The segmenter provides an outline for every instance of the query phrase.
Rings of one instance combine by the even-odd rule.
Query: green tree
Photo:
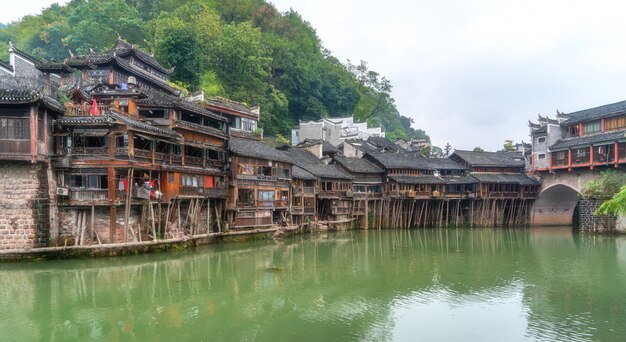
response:
[[[513,140],[505,140],[504,144],[503,145],[503,151],[512,152],[516,151],[515,150],[515,146],[513,144]]]
[[[182,82],[190,86],[192,90],[198,90],[200,83],[200,71],[201,59],[200,59],[198,42],[193,28],[178,19],[161,20],[166,23],[159,31],[157,41],[157,57],[166,64],[175,68],[171,76],[172,80]]]
[[[595,214],[606,215],[626,215],[626,186],[623,186],[611,199],[606,201],[596,210]]]
[[[473,150],[473,152],[485,152],[485,150],[480,147],[475,147]]]
[[[626,174],[615,170],[608,169],[608,170],[600,172],[599,176],[588,182],[584,185],[581,194],[584,198],[607,199],[612,197],[619,192],[624,185],[626,185]]]

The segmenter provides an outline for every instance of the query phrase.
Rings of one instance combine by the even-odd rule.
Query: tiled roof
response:
[[[53,110],[60,113],[64,112],[63,106],[59,102],[52,98],[48,96],[41,96],[39,92],[35,90],[31,89],[0,89],[0,104],[21,104],[32,103],[37,101],[41,101],[41,103],[49,109]]]
[[[440,170],[467,170],[464,166],[457,162],[451,159],[447,158],[426,158],[433,169]]]
[[[115,56],[114,59],[118,66],[132,73],[136,76],[143,78],[167,90],[173,94],[179,94],[180,91],[172,87],[164,80],[158,77],[151,74],[143,69],[136,66],[130,63],[122,58]]]
[[[55,99],[51,97],[47,96],[42,96],[41,99],[42,103],[50,109],[63,114],[64,110],[63,105]]]
[[[75,71],[75,69],[70,66],[62,61],[43,61],[36,64],[36,68],[41,71],[51,72],[60,71],[70,73]]]
[[[0,89],[0,103],[6,104],[17,103],[31,103],[39,98],[39,94],[36,90],[28,89]]]
[[[481,183],[513,184],[526,185],[540,185],[541,182],[527,175],[519,173],[473,173],[471,176],[476,179]]]
[[[23,58],[35,64],[39,63],[40,61],[32,56],[24,52],[17,48],[10,42],[9,41],[10,49],[12,49],[12,50]]]
[[[341,156],[335,156],[333,159],[339,164],[341,165],[350,172],[357,173],[384,173],[384,170],[375,164],[365,159],[361,158],[352,158]]]
[[[146,95],[146,98],[138,100],[137,102],[140,106],[143,104],[147,106],[154,106],[174,108],[182,109],[188,111],[213,118],[220,121],[228,122],[228,119],[194,103],[160,91],[152,89],[146,89],[141,91]]]
[[[547,132],[547,126],[545,126],[532,130],[531,134],[532,133],[533,135],[546,134]]]
[[[154,89],[145,89],[141,91],[147,96],[145,98],[137,100],[137,102],[139,105],[143,104],[148,106],[169,107],[171,108],[176,107],[176,104],[179,98]]]
[[[340,152],[338,148],[334,146],[328,141],[323,141],[322,146],[322,154],[324,155],[331,154],[335,154]]]
[[[373,151],[377,151],[375,147],[370,145],[367,141],[360,139],[347,139],[342,143],[344,144],[348,144],[352,146],[356,149],[363,152]]]
[[[118,39],[113,49],[115,50],[117,55],[122,56],[126,56],[132,53],[139,59],[143,62],[149,65],[155,69],[161,72],[170,75],[173,71],[173,69],[166,68],[161,65],[154,57],[146,53],[141,50],[136,48],[131,44],[122,39]]]
[[[179,108],[212,118],[224,122],[228,122],[228,119],[207,109],[187,100],[182,99],[177,102]]]
[[[551,151],[561,150],[570,148],[581,147],[587,147],[593,144],[612,143],[617,142],[621,142],[626,141],[626,130],[621,130],[619,131],[614,131],[605,133],[601,133],[579,137],[558,140],[557,142],[549,147]]]
[[[12,65],[9,64],[9,62],[5,62],[1,60],[0,61],[0,67],[4,68],[8,70],[13,71],[13,69]]]
[[[478,183],[478,180],[470,176],[465,175],[467,176],[440,176],[443,180],[445,184],[473,184]]]
[[[398,183],[403,184],[445,184],[444,180],[436,176],[432,175],[425,175],[407,176],[389,175],[388,178]]]
[[[106,115],[84,117],[80,116],[79,117],[69,116],[63,116],[54,121],[61,125],[104,125],[112,125],[115,121],[105,114]]]
[[[335,165],[328,165],[319,160],[311,153],[304,149],[296,148],[292,148],[284,152],[290,157],[294,164],[320,178],[343,179],[351,180],[353,177],[341,170]]]
[[[433,170],[427,158],[417,156],[413,154],[388,152],[387,153],[375,152],[366,152],[366,158],[370,158],[377,162],[387,169],[408,169],[429,170]]]
[[[300,179],[310,180],[314,180],[318,179],[318,178],[309,172],[295,165],[294,165],[292,170],[292,174],[293,178]]]
[[[119,122],[123,123],[133,128],[147,132],[165,136],[177,140],[183,138],[179,134],[169,129],[161,128],[150,125],[130,118],[124,115],[117,113],[113,111],[107,111],[107,113],[105,114]]]
[[[518,152],[478,152],[470,151],[456,150],[452,153],[469,164],[475,167],[525,167],[525,161],[522,153]]]
[[[228,143],[229,151],[237,155],[241,156],[282,162],[293,163],[290,157],[286,154],[260,141],[242,138],[232,137]]]
[[[378,148],[383,148],[387,150],[399,152],[406,152],[406,150],[400,146],[385,138],[371,136],[373,137],[369,137],[367,141]]]
[[[605,105],[566,114],[566,116],[569,118],[560,124],[566,126],[579,123],[586,121],[596,120],[602,118],[626,113],[626,101],[621,101],[614,103]]]
[[[207,100],[208,105],[218,107],[224,108],[225,109],[243,113],[252,116],[258,116],[258,114],[253,112],[248,108],[241,103],[235,101],[220,97],[214,97]]]

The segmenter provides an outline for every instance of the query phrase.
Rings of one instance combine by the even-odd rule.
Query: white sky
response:
[[[341,60],[367,61],[370,68],[389,78],[394,87],[393,96],[401,113],[414,119],[416,127],[426,130],[435,145],[442,146],[448,141],[456,149],[471,149],[477,145],[491,151],[501,148],[505,139],[529,141],[527,120],[536,120],[537,114],[554,116],[557,108],[565,113],[625,100],[626,61],[625,26],[626,1],[533,0],[474,0],[470,1],[442,0],[434,1],[412,0],[270,0],[282,12],[294,8],[315,28],[325,47]],[[0,13],[0,22],[7,23],[27,14],[32,14],[56,1],[44,0],[27,0],[5,8]]]

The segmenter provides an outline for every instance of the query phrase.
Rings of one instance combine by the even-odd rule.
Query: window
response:
[[[564,160],[565,158],[565,152],[563,151],[559,152],[557,152],[557,160]]]
[[[568,127],[568,132],[570,136],[578,136],[579,134],[579,126],[577,125],[573,126]]]
[[[0,118],[0,139],[7,140],[28,140],[30,137],[29,118],[4,118]]]
[[[546,138],[545,136],[543,137],[538,137],[537,139],[537,143],[544,143],[546,142]]]
[[[546,154],[538,154],[538,159],[541,160],[546,159]]]
[[[617,130],[621,129],[626,128],[626,116],[619,116],[617,117],[609,118],[605,120],[605,124],[604,126],[607,131],[613,130]]]
[[[589,134],[596,133],[600,131],[600,122],[594,122],[590,123],[587,123],[583,125],[583,134]]]
[[[259,190],[258,193],[258,200],[261,201],[273,201],[274,199],[274,191],[263,191]]]
[[[577,157],[585,157],[587,154],[587,149],[583,149],[585,148],[581,149],[577,149],[576,152]]]

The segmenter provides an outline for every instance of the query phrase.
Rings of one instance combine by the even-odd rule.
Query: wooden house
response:
[[[440,197],[444,187],[445,182],[440,178],[435,175],[436,169],[432,167],[428,159],[420,155],[412,153],[391,153],[369,152],[365,154],[364,158],[376,164],[385,170],[385,182],[383,190],[386,197],[395,198],[418,198],[425,199],[433,197]]]
[[[69,85],[69,83],[99,83],[116,84],[124,88],[130,76],[135,77],[138,89],[154,89],[178,96],[181,92],[167,83],[173,70],[162,66],[155,58],[122,39],[118,39],[114,46],[108,51],[100,53],[95,52],[85,55],[72,55],[62,60],[41,62],[37,64],[37,68],[46,74],[48,78],[54,78],[63,75],[61,79],[66,80],[60,85]],[[75,70],[80,73],[78,79],[70,72]]]
[[[201,234],[221,229],[221,222],[227,194],[226,159],[227,119],[202,107],[177,97],[178,92],[167,84],[169,69],[164,68],[152,57],[120,40],[108,53],[69,57],[63,61],[42,63],[38,66],[47,79],[53,76],[65,79],[64,73],[71,67],[81,71],[80,78],[59,87],[59,92],[67,94],[69,100],[64,105],[64,115],[56,121],[55,131],[57,150],[54,166],[58,174],[59,200],[59,222],[64,232],[80,237],[79,244],[96,241],[103,242],[133,241],[139,239]],[[92,220],[88,225],[84,220],[87,216]]]
[[[260,106],[249,107],[239,102],[234,101],[221,97],[213,97],[204,102],[203,104],[207,109],[224,117],[228,120],[229,130],[231,135],[237,137],[255,137],[260,138],[261,136],[258,129],[258,124],[260,117]]]
[[[292,219],[292,223],[297,224],[301,224],[315,220],[317,215],[316,204],[319,185],[319,178],[307,171],[295,165],[293,166],[292,185],[291,213]]]
[[[478,180],[477,198],[508,198],[512,199],[521,198],[536,198],[540,182],[534,178],[524,173],[525,163],[523,154],[516,152],[480,152],[457,150],[450,156],[450,159],[462,164],[471,172],[471,176]]]
[[[533,172],[559,170],[566,170],[570,171],[577,168],[615,168],[626,162],[626,101],[619,102],[569,113],[558,112],[557,119],[539,116],[537,124],[528,122],[533,140],[532,167]]]
[[[343,171],[335,165],[329,165],[323,162],[317,157],[306,149],[284,146],[282,147],[292,160],[295,165],[310,173],[319,179],[319,187],[317,191],[317,210],[318,218],[325,221],[343,223],[347,223],[351,220],[352,200],[353,196],[352,187],[353,176]]]
[[[230,185],[227,206],[227,220],[231,228],[248,228],[268,226],[286,220],[291,200],[292,161],[288,155],[258,140],[233,137],[229,140],[228,148],[230,155]]]
[[[522,226],[528,224],[532,205],[537,196],[540,185],[540,181],[524,173],[526,163],[522,153],[512,152],[480,152],[456,150],[449,158],[464,165],[478,182],[476,192],[476,201],[470,202],[468,215],[470,224],[480,226]]]

